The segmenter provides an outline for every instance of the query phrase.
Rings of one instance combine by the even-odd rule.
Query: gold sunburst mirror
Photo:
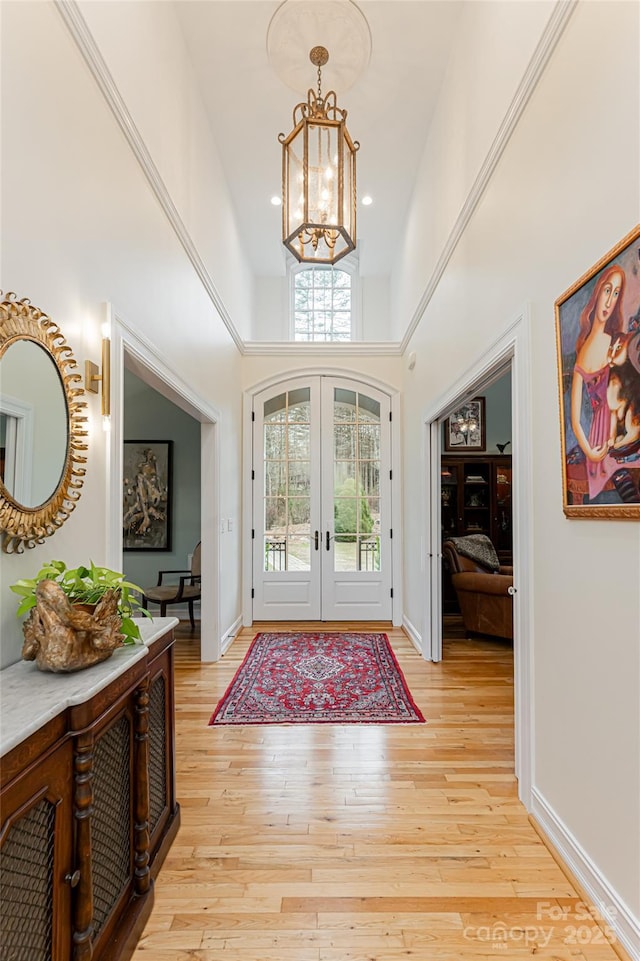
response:
[[[27,299],[18,299],[14,293],[3,294],[0,290],[0,528],[5,553],[18,553],[42,543],[59,529],[76,506],[84,479],[86,459],[86,404],[82,399],[81,375],[72,351],[56,323]]]

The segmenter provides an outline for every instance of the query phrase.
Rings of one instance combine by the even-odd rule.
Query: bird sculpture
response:
[[[497,443],[496,446],[501,454],[503,454],[507,446],[512,442],[508,441],[504,443]]]

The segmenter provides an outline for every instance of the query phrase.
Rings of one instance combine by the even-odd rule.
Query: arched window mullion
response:
[[[350,342],[353,338],[353,279],[351,273],[339,268],[314,265],[302,267],[292,271],[292,336],[295,341],[310,342]]]

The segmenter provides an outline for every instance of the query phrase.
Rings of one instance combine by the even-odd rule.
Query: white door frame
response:
[[[124,372],[126,353],[146,383],[201,423],[201,545],[202,579],[207,588],[201,594],[201,661],[206,662],[217,661],[224,652],[219,600],[220,589],[219,500],[219,412],[194,392],[158,353],[153,345],[126,323],[110,304],[105,304],[105,325],[111,335],[111,418],[110,441],[107,446],[107,564],[120,570],[123,550],[122,512]]]
[[[391,442],[391,467],[393,480],[391,494],[391,523],[394,533],[392,540],[392,576],[393,580],[392,621],[393,626],[401,626],[403,621],[402,522],[402,512],[400,394],[398,389],[376,378],[348,368],[318,367],[302,367],[273,375],[247,388],[243,394],[243,497],[242,572],[243,626],[249,626],[253,623],[252,586],[252,571],[253,547],[251,534],[253,523],[252,473],[253,469],[252,419],[254,396],[266,389],[280,385],[286,390],[289,383],[298,379],[317,375],[354,381],[363,385],[363,389],[374,388],[388,395],[390,399],[392,421]]]
[[[427,546],[425,569],[429,586],[423,624],[423,657],[437,662],[442,656],[441,540],[440,519],[441,422],[466,398],[474,396],[511,364],[512,378],[513,555],[515,596],[514,603],[515,739],[515,772],[518,779],[520,799],[529,811],[531,806],[534,723],[532,651],[533,629],[533,543],[532,534],[533,494],[531,479],[532,410],[530,368],[530,309],[527,304],[504,332],[466,372],[424,412],[424,459],[425,463],[424,542]]]

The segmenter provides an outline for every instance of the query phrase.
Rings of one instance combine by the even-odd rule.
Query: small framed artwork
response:
[[[597,517],[640,519],[640,229],[639,225],[569,288],[555,303],[558,377],[562,458],[563,510],[567,517]]]
[[[138,441],[128,440],[124,442],[123,473],[123,547],[125,551],[171,551],[171,519],[172,441]]]
[[[476,397],[462,405],[445,420],[445,450],[449,452],[485,452],[486,446],[485,397]]]

